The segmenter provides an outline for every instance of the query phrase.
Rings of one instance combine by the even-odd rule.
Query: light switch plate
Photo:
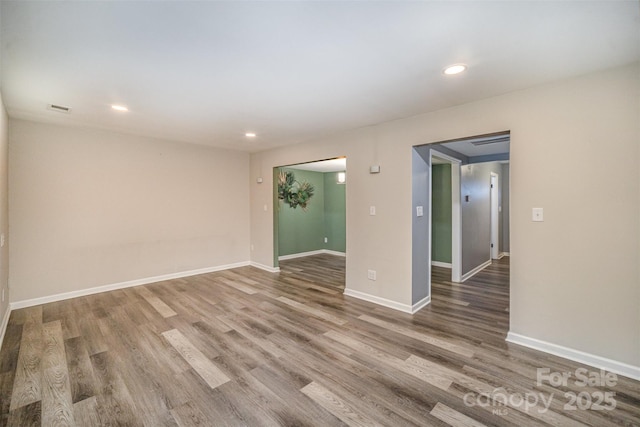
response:
[[[422,217],[424,214],[423,206],[417,206],[416,209],[416,216],[418,217]]]
[[[371,216],[375,216],[376,214],[376,207],[374,206],[370,206],[370,210],[369,213]]]
[[[532,211],[532,221],[537,222],[542,222],[544,221],[543,216],[543,208],[533,208]]]

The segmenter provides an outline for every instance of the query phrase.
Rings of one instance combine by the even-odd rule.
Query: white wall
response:
[[[249,257],[249,229],[248,154],[102,131],[43,124],[11,119],[9,136],[9,204],[11,235],[10,274],[11,302],[20,301],[133,280],[248,261]]]
[[[640,365],[640,247],[640,175],[639,171],[640,65],[634,64],[432,113],[347,132],[305,143],[255,154],[251,158],[251,241],[254,247],[251,257],[256,262],[272,266],[273,254],[273,200],[272,167],[344,155],[349,158],[349,187],[347,193],[347,288],[408,305],[412,302],[411,276],[412,266],[411,220],[412,210],[412,146],[474,135],[511,130],[511,237],[511,332],[634,365]],[[532,223],[531,207],[544,207],[545,223]],[[607,174],[598,174],[604,158],[616,167]],[[368,171],[371,164],[381,164],[381,174],[371,175]],[[367,280],[367,269],[377,270],[377,282]],[[369,205],[377,205],[377,216],[369,216]],[[256,184],[256,177],[263,177],[264,183]]]

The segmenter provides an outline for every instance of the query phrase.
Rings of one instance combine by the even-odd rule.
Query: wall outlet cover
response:
[[[542,222],[544,221],[543,214],[543,208],[533,208],[532,211],[532,221],[537,222]]]

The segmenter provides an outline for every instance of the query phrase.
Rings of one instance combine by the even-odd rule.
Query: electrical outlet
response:
[[[376,214],[376,207],[374,206],[370,206],[369,214],[372,216],[375,216]]]
[[[328,239],[326,236],[324,239],[324,243],[328,243]]]
[[[374,281],[376,280],[376,271],[374,270],[368,270],[368,279]]]

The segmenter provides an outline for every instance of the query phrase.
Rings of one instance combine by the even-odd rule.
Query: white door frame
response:
[[[490,257],[492,259],[499,259],[499,253],[499,200],[500,191],[499,186],[499,175],[494,172],[490,172],[490,181],[491,185],[490,190],[490,214],[491,234]]]
[[[432,172],[433,156],[445,160],[451,164],[452,212],[452,282],[461,282],[462,270],[462,258],[461,251],[462,247],[461,240],[461,187],[460,183],[461,179],[461,160],[447,155],[432,148],[430,149],[429,164],[429,185],[430,197],[428,217],[429,225],[429,258],[430,262],[432,258],[432,213],[433,209],[432,180]],[[431,266],[429,266],[429,295],[431,295]]]

